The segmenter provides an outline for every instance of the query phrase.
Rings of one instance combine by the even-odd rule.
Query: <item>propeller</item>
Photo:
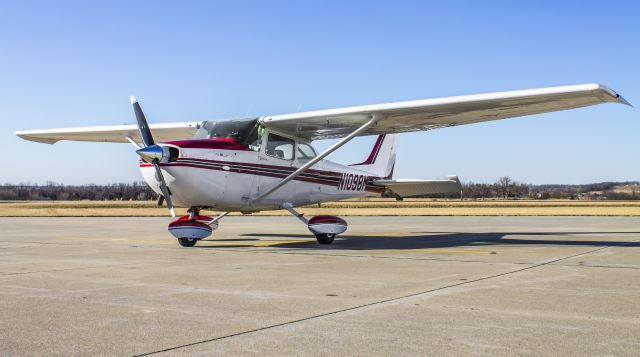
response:
[[[159,164],[164,155],[164,151],[162,147],[154,143],[153,137],[143,112],[137,100],[134,96],[129,97],[133,106],[139,130],[144,146],[143,148],[137,150],[136,153],[145,161],[152,164],[154,166],[163,196],[172,217],[175,217],[175,211],[173,207],[170,195],[170,192],[163,175]],[[160,204],[163,202],[159,199]]]

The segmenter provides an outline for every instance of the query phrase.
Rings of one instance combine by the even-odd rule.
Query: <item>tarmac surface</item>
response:
[[[640,218],[622,217],[348,217],[349,230],[329,246],[320,246],[301,223],[292,217],[247,217],[225,217],[213,237],[192,248],[181,248],[165,229],[170,218],[0,218],[0,355],[367,355],[640,355]]]

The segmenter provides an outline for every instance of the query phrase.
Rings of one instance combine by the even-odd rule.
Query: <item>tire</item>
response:
[[[323,244],[330,244],[333,242],[336,235],[334,234],[317,234],[316,237],[318,243]]]
[[[194,238],[178,238],[178,240],[179,244],[183,247],[194,247],[198,240]]]

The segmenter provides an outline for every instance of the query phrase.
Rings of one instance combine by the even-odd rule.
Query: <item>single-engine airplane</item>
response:
[[[389,189],[400,197],[436,193],[459,192],[462,188],[457,176],[450,176],[445,180],[401,180],[392,179],[399,133],[428,130],[582,107],[609,102],[631,105],[614,91],[600,84],[578,85],[399,102],[233,120],[153,124],[149,125],[136,98],[130,97],[138,125],[100,126],[19,131],[14,134],[24,139],[49,144],[62,140],[131,143],[140,157],[139,164],[144,180],[159,196],[159,206],[165,200],[171,215],[175,218],[174,205],[188,207],[188,214],[170,223],[168,229],[183,247],[193,247],[198,240],[209,237],[218,226],[218,221],[230,212],[250,213],[265,210],[286,209],[306,225],[320,244],[331,244],[337,235],[346,231],[347,223],[339,217],[322,215],[308,219],[296,211],[295,207],[368,195],[379,195]],[[375,145],[364,162],[352,165],[343,165],[324,158],[357,136],[378,135]],[[341,139],[319,155],[311,145],[312,140],[339,138]],[[200,215],[201,208],[223,211],[216,218]]]

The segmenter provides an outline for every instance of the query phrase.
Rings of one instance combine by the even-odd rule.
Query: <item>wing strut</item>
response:
[[[138,150],[142,148],[139,144],[132,139],[131,136],[125,136],[125,139],[134,146]]]
[[[381,118],[381,115],[376,113],[370,113],[370,120],[332,146],[298,169],[285,178],[273,187],[253,200],[253,202],[258,202],[265,198],[290,181],[304,172],[312,166],[330,154],[373,125]]]

